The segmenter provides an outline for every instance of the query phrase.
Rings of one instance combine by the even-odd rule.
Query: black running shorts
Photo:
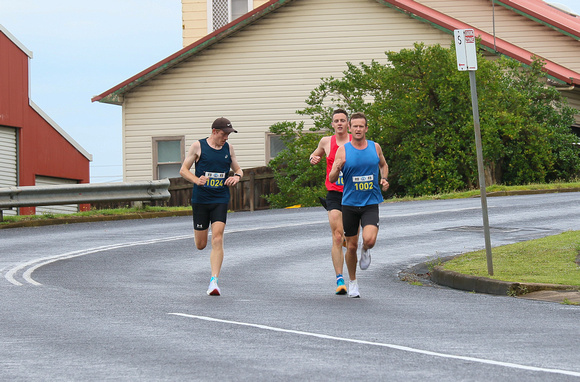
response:
[[[342,197],[343,193],[338,191],[328,191],[328,192],[326,196],[326,207],[327,211],[333,210],[337,210],[342,211]]]
[[[205,230],[209,228],[210,224],[217,221],[221,222],[226,223],[227,216],[227,212],[228,204],[224,203],[201,204],[197,203],[192,205],[193,217],[194,230]]]
[[[364,227],[367,225],[379,226],[379,211],[378,204],[371,205],[360,207],[348,206],[342,205],[342,217],[345,236],[348,237],[356,236],[359,230],[359,226]]]

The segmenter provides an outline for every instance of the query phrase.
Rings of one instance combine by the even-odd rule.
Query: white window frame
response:
[[[179,164],[183,163],[185,156],[185,136],[162,136],[160,137],[152,137],[152,172],[153,180],[159,180],[159,173],[158,150],[158,142],[163,141],[180,141],[180,160]],[[163,165],[172,164],[178,164],[178,162],[164,162]]]
[[[213,1],[211,0],[207,0],[207,30],[208,34],[214,32],[213,19]],[[227,0],[228,2],[228,23],[232,21],[232,0]],[[252,10],[253,10],[253,0],[247,0],[248,12]]]
[[[271,138],[274,137],[280,137],[280,135],[268,132],[266,132],[265,153],[265,163],[268,164],[271,160],[275,158],[275,156],[272,156],[271,142]]]

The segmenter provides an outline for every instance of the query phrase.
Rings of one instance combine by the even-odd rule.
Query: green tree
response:
[[[316,166],[312,166],[308,160],[310,153],[316,149],[320,138],[319,134],[312,133],[304,129],[304,122],[279,122],[270,127],[271,132],[279,135],[287,148],[279,153],[268,165],[273,169],[275,179],[278,187],[281,192],[264,196],[273,208],[282,208],[298,204],[305,206],[312,206],[318,204],[318,197],[325,194],[325,171],[321,162]]]
[[[457,70],[454,47],[428,46],[418,43],[412,48],[386,54],[389,64],[381,64],[375,61],[356,65],[349,63],[341,78],[327,78],[314,90],[306,101],[308,106],[297,113],[310,116],[314,122],[313,130],[329,134],[330,118],[333,107],[341,107],[351,112],[362,111],[367,115],[369,124],[368,138],[381,144],[390,169],[390,193],[402,196],[444,193],[477,187],[477,170],[470,88],[468,74]],[[476,74],[486,180],[488,184],[501,183],[510,185],[569,179],[580,172],[580,158],[572,143],[578,140],[569,128],[573,122],[574,111],[554,87],[546,86],[547,76],[543,70],[543,63],[537,58],[528,67],[508,58],[488,60],[479,54]],[[295,129],[270,130],[289,136],[288,151],[296,155],[271,164],[275,168],[281,164],[287,168],[308,166],[306,159],[320,137],[307,132],[312,146],[296,147],[304,143],[303,125],[294,125]],[[288,181],[280,188],[283,193],[296,194],[290,188],[316,184],[316,180],[305,176],[297,183]],[[311,192],[323,194],[323,188],[316,188]],[[321,173],[324,177],[324,169],[317,169]],[[299,179],[295,174],[291,179]]]

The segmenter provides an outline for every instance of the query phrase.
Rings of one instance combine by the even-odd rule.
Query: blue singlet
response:
[[[342,204],[348,206],[361,207],[376,204],[381,204],[384,200],[380,189],[379,180],[379,159],[374,142],[368,139],[366,148],[362,150],[356,149],[350,141],[344,145],[345,151],[345,162],[342,170],[344,182],[344,186]]]

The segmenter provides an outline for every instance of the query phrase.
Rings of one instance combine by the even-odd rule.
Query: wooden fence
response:
[[[267,209],[271,207],[263,196],[272,193],[277,193],[279,190],[275,182],[272,170],[268,166],[254,168],[244,169],[244,175],[235,187],[230,187],[231,198],[228,209],[232,211],[250,211]],[[189,206],[192,193],[192,184],[182,178],[169,178],[170,182],[169,191],[171,195],[170,200],[165,202],[161,201],[152,202],[150,205],[155,206]],[[95,203],[91,206],[96,209],[116,208],[127,207],[132,203]]]

